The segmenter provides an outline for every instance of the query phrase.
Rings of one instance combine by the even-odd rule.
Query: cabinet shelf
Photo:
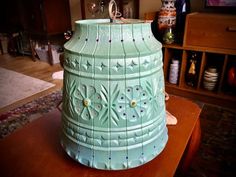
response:
[[[221,54],[236,55],[236,50],[229,49],[219,48],[206,47],[198,46],[184,46],[181,44],[163,44],[164,49],[165,48],[176,49],[184,50],[195,51],[207,52],[210,53]]]
[[[214,104],[218,104],[221,105],[221,102],[225,106],[227,105],[223,102],[228,100],[229,107],[236,103],[236,93],[232,93],[232,91],[228,91],[226,81],[228,67],[230,62],[236,61],[236,55],[230,54],[230,60],[227,54],[220,54],[220,59],[216,62],[219,72],[218,80],[216,86],[216,88],[212,91],[207,90],[203,88],[203,78],[204,72],[209,63],[214,62],[209,60],[215,60],[207,58],[207,53],[201,50],[195,50],[195,52],[200,52],[201,56],[200,60],[200,64],[197,75],[198,73],[197,85],[194,87],[188,86],[185,81],[185,77],[187,68],[187,54],[190,50],[173,47],[169,45],[168,46],[164,46],[164,70],[166,90],[170,93],[175,94],[178,92],[180,96],[189,96],[189,97],[197,100],[206,102]],[[172,84],[168,82],[169,62],[173,56],[172,54],[173,50],[178,50],[182,52],[180,68],[179,80],[177,84]],[[170,57],[166,59],[165,57]],[[188,94],[184,93],[188,92]],[[200,98],[205,97],[202,99]]]

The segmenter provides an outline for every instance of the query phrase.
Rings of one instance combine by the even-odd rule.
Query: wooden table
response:
[[[0,176],[3,177],[106,177],[112,176],[113,177],[169,177],[173,176],[184,152],[191,153],[194,148],[191,148],[192,141],[194,145],[199,136],[193,136],[195,135],[199,135],[199,125],[199,116],[201,109],[199,106],[188,100],[178,97],[171,97],[167,104],[167,110],[178,118],[178,124],[175,126],[168,126],[169,140],[163,152],[156,158],[144,165],[136,168],[126,170],[114,171],[109,171],[93,169],[82,165],[76,162],[66,155],[60,144],[60,112],[56,110],[31,123],[2,140],[0,140]],[[190,148],[186,149],[187,143]],[[194,138],[191,138],[191,134]]]

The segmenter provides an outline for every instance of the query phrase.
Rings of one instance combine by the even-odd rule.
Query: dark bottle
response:
[[[197,55],[194,51],[191,55],[190,59],[188,60],[189,64],[188,62],[188,67],[186,75],[186,81],[187,85],[194,87],[196,86],[197,78],[196,68],[197,60]]]
[[[190,0],[176,0],[175,4],[176,10],[176,33],[175,31],[176,35],[176,42],[181,43],[183,42],[184,31],[186,16],[189,12],[190,14]]]

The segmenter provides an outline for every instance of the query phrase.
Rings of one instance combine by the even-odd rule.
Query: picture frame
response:
[[[206,7],[227,7],[231,8],[232,7],[236,7],[236,1],[234,0],[205,0],[205,3]]]
[[[109,18],[108,9],[108,4],[110,0],[80,0],[81,6],[81,17],[82,19],[99,18]],[[139,0],[116,0],[117,5],[120,12],[121,12],[122,16],[126,18],[125,14],[127,13],[127,9],[129,9],[129,13],[132,13],[132,15],[129,14],[128,18],[134,18],[138,19],[139,17]],[[99,5],[101,5],[101,2],[103,1],[105,6],[104,8],[104,12],[103,14],[99,13],[96,13],[92,15],[91,12],[88,7],[88,3],[93,2],[94,2]],[[101,6],[100,7],[101,9]]]

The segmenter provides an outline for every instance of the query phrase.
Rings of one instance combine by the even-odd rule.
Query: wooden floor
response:
[[[3,54],[5,55],[0,55],[0,67],[15,71],[26,75],[46,81],[55,84],[56,86],[44,92],[35,95],[31,97],[21,101],[13,104],[0,110],[0,113],[14,108],[20,105],[21,104],[31,101],[36,98],[54,91],[62,88],[62,80],[56,80],[52,79],[52,75],[54,72],[62,70],[62,68],[59,64],[51,65],[46,62],[41,61],[39,60],[33,61],[31,57],[29,56],[17,56],[15,57],[8,54]]]

